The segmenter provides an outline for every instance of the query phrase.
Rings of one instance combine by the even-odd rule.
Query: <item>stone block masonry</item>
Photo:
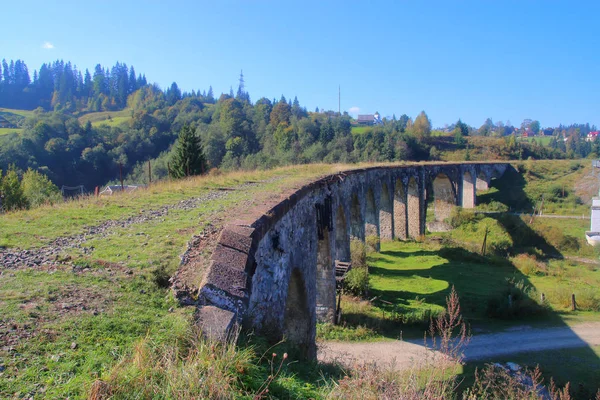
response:
[[[436,222],[444,223],[454,206],[475,207],[475,191],[480,189],[480,181],[486,182],[485,190],[491,179],[500,177],[510,165],[506,163],[445,163],[399,166],[389,166],[350,170],[316,180],[300,188],[272,207],[262,210],[257,218],[233,222],[222,230],[207,273],[198,291],[198,324],[207,335],[223,340],[230,337],[233,327],[240,326],[275,341],[285,339],[295,344],[306,358],[314,358],[316,354],[315,338],[317,321],[333,322],[335,310],[335,260],[350,261],[350,238],[355,237],[364,241],[366,236],[376,235],[385,240],[413,238],[425,234],[425,222],[427,215],[427,203],[433,204]]]

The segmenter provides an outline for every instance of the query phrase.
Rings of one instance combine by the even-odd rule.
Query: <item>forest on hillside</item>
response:
[[[493,156],[499,159],[554,158],[578,158],[600,153],[598,145],[584,140],[583,135],[590,130],[589,125],[558,127],[549,146],[517,141],[515,135],[503,136],[506,126],[490,123],[489,129],[474,129],[459,121],[446,129],[449,133],[434,132],[427,114],[423,111],[413,119],[405,114],[383,119],[383,124],[353,131],[353,120],[348,114],[319,110],[310,113],[296,98],[269,99],[264,97],[253,102],[245,89],[244,78],[241,74],[237,91],[214,97],[212,88],[202,91],[182,92],[175,83],[165,90],[147,82],[145,75],[136,73],[133,67],[118,62],[110,69],[97,65],[92,74],[62,61],[45,64],[31,78],[24,62],[3,60],[0,75],[0,108],[33,110],[28,117],[17,120],[21,132],[0,136],[0,170],[12,170],[21,175],[29,169],[42,173],[57,185],[84,185],[87,190],[118,179],[121,169],[130,183],[143,183],[147,180],[145,162],[152,160],[154,178],[165,177],[173,146],[183,126],[190,126],[201,141],[209,168],[233,169],[268,168],[283,165],[315,162],[344,163],[438,159],[442,149],[462,150],[466,160],[471,158],[466,135],[500,136],[490,144]],[[121,110],[127,116],[121,124],[96,124],[80,119],[98,112],[111,112]],[[10,112],[2,114],[10,119]]]

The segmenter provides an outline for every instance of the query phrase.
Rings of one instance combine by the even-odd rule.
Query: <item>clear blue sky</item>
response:
[[[598,23],[600,1],[467,1],[355,2],[303,1],[285,2],[251,0],[239,1],[52,1],[3,2],[0,43],[0,58],[25,60],[32,73],[41,63],[59,59],[70,60],[81,69],[92,69],[97,62],[109,67],[118,61],[131,65],[164,88],[174,81],[184,90],[213,88],[217,94],[237,87],[239,72],[243,69],[251,99],[296,96],[311,111],[314,107],[337,109],[338,83],[342,88],[342,109],[370,113],[378,111],[384,116],[405,113],[413,117],[424,109],[437,127],[460,118],[477,128],[488,117],[517,125],[525,118],[539,119],[543,127],[560,123],[589,122],[600,126],[600,27]]]

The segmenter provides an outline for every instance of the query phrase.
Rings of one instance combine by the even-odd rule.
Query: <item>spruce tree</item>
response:
[[[169,175],[173,178],[182,178],[188,176],[204,174],[207,169],[207,164],[200,139],[189,125],[185,125],[181,129],[171,161],[169,168]]]

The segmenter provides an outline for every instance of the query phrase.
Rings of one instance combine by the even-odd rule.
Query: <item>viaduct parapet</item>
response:
[[[199,307],[199,323],[205,334],[220,339],[226,339],[234,327],[240,325],[275,341],[285,337],[304,351],[305,357],[312,358],[316,354],[315,338],[317,321],[333,321],[335,310],[335,260],[350,261],[350,239],[357,238],[364,241],[367,236],[375,235],[384,240],[415,238],[425,234],[428,202],[433,202],[434,216],[427,225],[429,230],[444,229],[445,221],[455,206],[475,208],[477,190],[488,189],[491,179],[500,177],[511,166],[507,163],[442,163],[434,164],[377,167],[345,171],[319,179],[302,187],[258,217],[224,226],[207,273],[198,293]]]

